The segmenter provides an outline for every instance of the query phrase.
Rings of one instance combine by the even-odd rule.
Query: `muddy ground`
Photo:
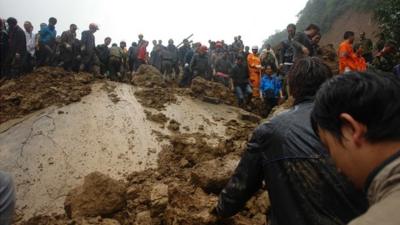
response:
[[[12,91],[2,92],[1,97],[8,96],[14,91],[24,101],[30,90],[22,88],[26,82],[52,83],[41,88],[43,94],[56,89],[48,103],[44,94],[42,106],[25,111],[16,107],[14,116],[9,115],[10,109],[0,111],[1,115],[8,115],[0,126],[0,169],[11,173],[14,177],[17,190],[17,213],[16,224],[61,224],[135,225],[144,224],[239,224],[244,225],[265,224],[268,199],[266,192],[262,191],[248,203],[242,212],[230,219],[219,221],[210,213],[216,203],[218,195],[233,172],[243,151],[250,134],[260,121],[259,116],[229,105],[234,105],[232,93],[222,86],[200,79],[196,80],[191,89],[179,89],[173,84],[165,84],[157,71],[150,67],[143,67],[133,76],[132,85],[85,78],[87,74],[75,74],[61,75],[61,70],[52,68],[34,72],[40,76],[29,75],[18,80],[19,89],[10,81],[1,84],[0,89]],[[68,101],[70,90],[78,90],[80,98],[72,104]],[[67,82],[76,82],[74,87]]]

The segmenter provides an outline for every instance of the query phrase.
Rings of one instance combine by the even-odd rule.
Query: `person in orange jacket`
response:
[[[247,58],[249,74],[249,79],[251,83],[253,90],[253,97],[258,97],[260,96],[259,91],[261,76],[261,71],[262,67],[261,65],[261,61],[258,55],[258,46],[253,46],[252,49],[252,53],[249,54]]]
[[[339,62],[339,74],[344,74],[342,73],[353,71],[357,71],[357,64],[358,58],[356,54],[354,53],[353,48],[353,44],[355,36],[354,32],[350,31],[346,31],[344,35],[344,41],[340,44],[338,52]]]
[[[360,43],[354,45],[354,52],[356,53],[357,59],[357,71],[361,72],[365,72],[367,70],[367,66],[366,59],[363,57],[364,53],[363,45]]]

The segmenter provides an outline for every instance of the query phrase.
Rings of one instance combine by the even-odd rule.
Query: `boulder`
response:
[[[111,214],[123,208],[125,204],[125,197],[126,189],[124,184],[105,175],[99,172],[93,172],[85,177],[83,185],[73,189],[69,192],[64,202],[64,206],[66,213],[69,218],[104,216]]]

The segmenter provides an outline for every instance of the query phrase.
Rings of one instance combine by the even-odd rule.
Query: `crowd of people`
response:
[[[322,37],[318,25],[310,24],[304,31],[298,32],[294,23],[287,26],[288,38],[282,42],[277,52],[267,43],[260,48],[256,46],[246,47],[240,36],[235,37],[233,43],[229,45],[222,41],[209,41],[208,46],[200,43],[192,43],[187,39],[177,46],[171,38],[165,47],[161,41],[152,40],[153,48],[150,53],[146,50],[149,44],[141,33],[129,48],[125,42],[113,43],[110,37],[105,38],[104,43],[96,46],[94,33],[100,28],[94,23],[89,25],[89,29],[82,32],[81,40],[77,40],[77,26],[73,24],[58,37],[56,30],[57,19],[52,17],[47,24],[41,24],[39,33],[34,34],[32,23],[24,22],[25,31],[20,28],[15,18],[9,18],[1,23],[1,77],[13,78],[32,71],[37,66],[61,66],[68,71],[84,71],[116,81],[129,81],[133,73],[143,64],[149,64],[157,68],[166,81],[176,80],[182,88],[189,86],[193,78],[199,76],[226,86],[235,91],[239,106],[249,105],[253,97],[263,99],[269,110],[290,95],[295,99],[294,108],[276,116],[256,129],[238,166],[229,182],[221,193],[218,204],[212,212],[218,217],[229,217],[240,211],[250,197],[266,184],[272,206],[268,217],[271,224],[348,224],[356,225],[377,224],[397,224],[400,220],[397,210],[400,205],[400,127],[399,112],[400,85],[398,53],[396,43],[381,36],[375,45],[363,32],[357,42],[354,32],[347,31],[337,53],[340,75],[333,78],[332,70],[317,56],[321,55],[320,41]],[[5,174],[1,174],[0,205],[0,224],[10,224],[10,215],[14,206],[12,178]],[[331,163],[332,158],[343,174]],[[363,188],[368,192],[368,198],[361,192]],[[342,175],[347,175],[351,183]]]

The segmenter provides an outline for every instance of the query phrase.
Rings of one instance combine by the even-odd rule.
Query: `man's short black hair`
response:
[[[109,40],[111,41],[111,38],[110,37],[106,37],[104,40],[104,41]]]
[[[49,23],[52,23],[56,24],[57,23],[57,19],[54,17],[50,17],[49,19]]]
[[[295,29],[296,31],[296,25],[292,23],[288,25],[287,24],[287,28],[290,28],[291,27]]]
[[[318,127],[331,133],[340,141],[342,137],[341,127],[344,125],[340,117],[340,113],[345,113],[350,114],[353,118],[367,127],[367,131],[365,137],[369,142],[386,141],[400,141],[400,79],[391,74],[377,74],[370,72],[364,73],[352,72],[345,75],[335,77],[322,85],[316,96],[315,105],[311,115],[312,124],[315,131]]]
[[[343,34],[345,35],[343,36],[345,40],[349,39],[350,37],[355,36],[355,33],[352,31],[347,31]]]
[[[306,29],[306,31],[313,30],[317,30],[315,31],[320,32],[320,30],[319,26],[318,26],[314,24],[310,24]]]
[[[13,26],[17,25],[17,21],[14,17],[10,17],[7,19],[7,23],[10,25],[14,25]]]
[[[301,59],[297,60],[289,72],[288,77],[289,88],[291,95],[295,98],[296,102],[302,101],[305,97],[314,97],[318,90],[321,85],[328,79],[332,77],[332,72],[330,68],[320,59],[316,57],[306,57]]]

